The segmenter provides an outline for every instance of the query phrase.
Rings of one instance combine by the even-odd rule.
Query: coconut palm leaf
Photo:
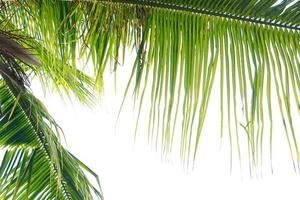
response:
[[[22,73],[16,74],[11,67],[16,67],[17,63],[13,60],[6,60],[6,63],[1,63],[1,68],[0,73],[3,78],[0,83],[0,103],[1,107],[0,130],[0,148],[6,150],[0,166],[0,198],[5,199],[102,199],[101,191],[92,185],[86,174],[92,175],[97,179],[97,175],[75,157],[62,146],[59,140],[60,128],[48,113],[43,104],[30,93],[26,88],[23,82]]]
[[[2,23],[0,23],[0,37],[2,38],[0,48],[3,51],[9,53],[20,61],[24,63],[33,65],[29,68],[26,64],[25,67],[28,74],[34,73],[40,80],[44,87],[60,93],[64,92],[68,97],[75,96],[82,102],[88,105],[92,105],[94,102],[94,95],[92,94],[93,82],[92,78],[81,70],[80,69],[72,68],[70,64],[63,62],[59,55],[55,51],[54,53],[48,50],[43,46],[42,46],[38,40],[34,40],[23,31],[17,29],[17,27],[13,24],[0,12],[0,19],[2,19]]]
[[[272,160],[272,140],[274,112],[272,108],[274,104],[279,108],[280,119],[295,168],[300,159],[296,133],[293,116],[299,116],[299,95],[300,87],[299,72],[300,2],[289,0],[280,1],[272,0],[192,0],[188,1],[170,0],[129,0],[61,1],[57,0],[49,1],[30,0],[32,1],[16,1],[3,3],[1,18],[3,30],[11,32],[13,28],[6,24],[13,24],[19,32],[31,38],[43,47],[36,51],[38,58],[44,66],[52,66],[45,73],[55,76],[62,71],[68,72],[78,79],[77,70],[85,70],[82,66],[78,65],[76,59],[93,60],[93,88],[99,91],[103,87],[102,78],[107,64],[113,72],[124,59],[124,52],[130,48],[136,50],[136,59],[125,95],[132,89],[138,106],[138,117],[142,112],[145,93],[150,92],[151,105],[148,111],[149,120],[148,137],[156,144],[161,144],[164,154],[172,151],[175,138],[180,140],[180,154],[183,160],[195,159],[216,76],[220,77],[220,131],[221,135],[228,134],[232,147],[234,143],[240,153],[239,137],[247,136],[249,157],[253,165],[261,164],[263,147],[266,142],[270,145],[270,156]],[[54,83],[63,80],[63,78],[54,79]],[[62,67],[58,71],[54,70],[58,66]]]

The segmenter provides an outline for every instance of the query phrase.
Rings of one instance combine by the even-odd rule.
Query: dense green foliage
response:
[[[122,104],[130,91],[133,90],[135,102],[138,106],[138,119],[144,109],[143,102],[146,92],[150,93],[151,106],[145,110],[148,116],[148,137],[151,142],[160,145],[162,152],[166,154],[172,151],[174,140],[179,140],[181,158],[185,161],[194,160],[198,151],[200,137],[202,133],[214,83],[218,73],[220,81],[220,134],[228,133],[231,147],[236,147],[239,157],[241,148],[246,148],[249,156],[250,166],[255,167],[262,163],[264,144],[268,143],[270,157],[272,161],[273,106],[279,107],[279,113],[295,170],[299,163],[300,158],[293,116],[299,116],[300,110],[300,61],[300,2],[291,0],[192,0],[188,1],[170,0],[99,0],[91,1],[30,0],[5,2],[0,3],[0,72],[2,76],[0,100],[4,117],[1,118],[0,146],[7,150],[0,172],[0,179],[3,183],[0,189],[0,196],[5,195],[13,199],[28,197],[37,198],[44,194],[43,199],[63,198],[80,199],[92,199],[92,192],[101,196],[89,182],[82,171],[89,169],[59,145],[56,130],[57,126],[40,103],[28,91],[28,78],[32,71],[45,86],[61,93],[74,94],[81,102],[92,105],[96,96],[103,90],[103,76],[106,67],[116,72],[119,64],[124,62],[125,52],[132,48],[136,53],[136,58]],[[43,162],[43,166],[35,173],[56,180],[34,179],[34,164]],[[239,137],[246,137],[248,146],[240,147]],[[12,188],[20,188],[15,193]],[[26,190],[26,183],[31,186]],[[90,69],[92,64],[92,72],[87,73]]]

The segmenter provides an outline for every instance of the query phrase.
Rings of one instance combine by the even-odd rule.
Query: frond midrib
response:
[[[289,29],[290,30],[300,31],[300,27],[295,25],[289,25],[283,22],[277,21],[268,20],[261,18],[256,18],[248,16],[236,15],[229,13],[217,12],[212,10],[197,8],[192,7],[181,4],[181,5],[173,3],[167,3],[155,1],[148,1],[144,0],[140,1],[132,0],[113,0],[115,1],[107,0],[100,0],[98,1],[104,4],[121,4],[130,5],[141,6],[159,9],[173,10],[181,12],[187,12],[195,14],[201,14],[218,17],[245,22],[264,25],[273,27]]]

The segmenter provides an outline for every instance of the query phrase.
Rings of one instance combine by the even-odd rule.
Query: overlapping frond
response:
[[[16,5],[16,2],[12,2],[12,5],[8,4],[1,8],[0,17],[0,35],[2,39],[7,39],[6,43],[1,42],[0,49],[7,51],[16,58],[27,64],[34,64],[30,69],[26,68],[27,74],[31,74],[33,72],[41,81],[45,87],[56,91],[62,94],[63,92],[69,96],[74,95],[82,102],[91,105],[94,101],[94,96],[92,92],[94,86],[94,82],[91,76],[84,72],[74,64],[73,66],[64,58],[60,52],[59,47],[55,49],[51,48],[51,45],[46,45],[41,40],[48,37],[39,35],[39,28],[35,29],[31,27],[33,23],[35,27],[40,25],[34,23],[36,18],[29,18],[35,16],[28,12],[28,6],[26,8]],[[17,45],[22,48],[16,48],[10,44]],[[19,24],[20,20],[22,25],[28,28],[21,27]],[[17,21],[14,20],[13,20],[15,16]],[[25,52],[19,52],[21,50]]]
[[[149,139],[161,145],[164,153],[171,152],[175,138],[180,140],[181,156],[184,160],[194,159],[198,148],[216,74],[220,76],[220,96],[221,134],[228,133],[231,144],[236,143],[239,151],[239,136],[247,134],[249,158],[254,166],[261,162],[263,145],[266,137],[272,149],[272,135],[274,112],[272,108],[274,104],[279,108],[279,114],[295,168],[300,161],[296,132],[292,113],[299,114],[299,93],[300,89],[299,70],[299,45],[300,1],[255,0],[251,1],[225,0],[193,0],[189,1],[165,0],[136,0],[58,1],[20,1],[7,3],[3,17],[41,44],[46,51],[40,48],[35,52],[45,66],[51,66],[45,73],[55,76],[62,71],[72,75],[71,79],[77,76],[78,65],[76,59],[80,58],[93,61],[93,88],[102,89],[102,78],[106,65],[110,64],[112,70],[116,70],[118,63],[124,59],[124,52],[129,48],[136,49],[136,58],[127,92],[132,85],[139,106],[138,117],[142,111],[144,94],[149,90],[151,94],[151,105],[149,111]],[[54,70],[60,65],[59,71]],[[226,129],[222,127],[226,124]]]
[[[1,161],[0,170],[0,198],[5,199],[102,199],[102,195],[100,189],[92,185],[91,181],[87,178],[86,174],[92,175],[97,180],[97,176],[86,166],[66,150],[59,142],[58,135],[61,131],[60,128],[50,116],[40,101],[27,91],[25,87],[20,87],[19,83],[12,81],[11,77],[1,71],[2,79],[0,83],[0,102],[1,108],[0,127],[0,148],[6,151]],[[9,68],[10,66],[2,66]]]

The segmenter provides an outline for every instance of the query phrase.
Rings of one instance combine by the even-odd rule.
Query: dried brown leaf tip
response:
[[[7,35],[3,33],[0,33],[0,48],[3,52],[4,51],[14,57],[27,64],[32,65],[40,66],[42,65],[40,61],[26,48],[21,45]]]

